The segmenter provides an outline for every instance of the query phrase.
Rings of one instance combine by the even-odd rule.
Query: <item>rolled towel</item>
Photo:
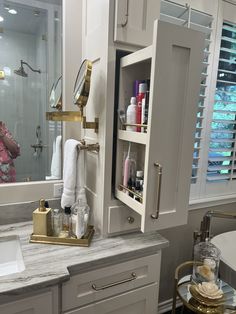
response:
[[[73,139],[70,139],[65,142],[64,151],[63,173],[63,183],[64,183],[62,196],[61,201],[61,207],[65,209],[65,206],[71,206],[75,203],[76,197],[76,191],[77,171],[78,173],[77,166],[77,162],[78,158],[79,150],[77,149],[79,142]]]

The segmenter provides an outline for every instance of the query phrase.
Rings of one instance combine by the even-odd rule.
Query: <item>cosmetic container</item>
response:
[[[52,222],[53,220],[53,236],[57,236],[57,238],[62,230],[62,220],[63,216],[61,210],[59,209],[55,209],[51,212],[53,213],[52,218],[53,216]]]
[[[139,93],[137,97],[137,105],[136,118],[136,122],[137,124],[141,124],[142,120],[142,100],[145,96],[145,94],[147,90],[147,85],[146,83],[143,83],[139,84]],[[141,127],[137,127],[136,131],[139,132],[141,132]]]
[[[135,97],[131,97],[130,104],[127,109],[126,116],[126,123],[129,124],[136,124],[136,111],[137,107],[136,103],[136,99]],[[128,131],[136,131],[136,127],[134,126],[128,126],[127,124],[126,129]]]
[[[71,207],[65,207],[64,212],[62,219],[62,229],[59,235],[59,237],[64,238],[70,237],[72,233],[71,226]]]
[[[142,170],[138,170],[136,173],[135,185],[136,191],[143,191],[143,172]]]
[[[130,157],[131,143],[129,143],[129,146],[127,156],[124,163],[124,167],[123,180],[123,185],[126,187],[128,187],[128,183],[130,176],[131,159]]]
[[[83,237],[83,236],[86,232],[88,224],[89,216],[90,209],[85,200],[79,199],[79,201],[72,206],[72,235],[79,239]]]

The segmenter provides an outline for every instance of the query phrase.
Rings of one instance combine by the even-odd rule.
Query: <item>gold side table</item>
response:
[[[172,309],[172,314],[175,314],[177,296],[183,304],[183,306],[195,313],[202,314],[236,314],[236,290],[234,289],[226,283],[220,280],[220,287],[223,291],[224,295],[224,301],[220,304],[211,305],[211,306],[201,303],[194,299],[189,290],[191,283],[191,276],[193,265],[197,263],[197,265],[203,265],[199,262],[190,261],[186,261],[188,262],[183,263],[176,268],[175,275],[175,282],[173,298]]]

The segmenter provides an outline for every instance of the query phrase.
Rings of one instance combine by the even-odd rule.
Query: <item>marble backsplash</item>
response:
[[[16,204],[8,204],[0,205],[0,225],[16,223],[20,222],[31,221],[32,219],[32,213],[39,205],[39,201],[35,201],[33,202],[22,203]],[[61,208],[60,203],[60,199],[51,199],[53,200],[48,200],[49,203],[49,207],[54,208]]]

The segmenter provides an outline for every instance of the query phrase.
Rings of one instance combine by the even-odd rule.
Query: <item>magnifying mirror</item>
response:
[[[63,109],[62,108],[62,76],[60,76],[56,82],[53,85],[51,89],[49,101],[51,108],[55,108],[59,110]]]
[[[86,59],[85,59],[81,65],[77,75],[74,87],[73,97],[73,101],[75,105],[77,105],[81,108],[85,107],[87,103],[88,98],[90,89],[90,82],[92,70],[92,62]]]

